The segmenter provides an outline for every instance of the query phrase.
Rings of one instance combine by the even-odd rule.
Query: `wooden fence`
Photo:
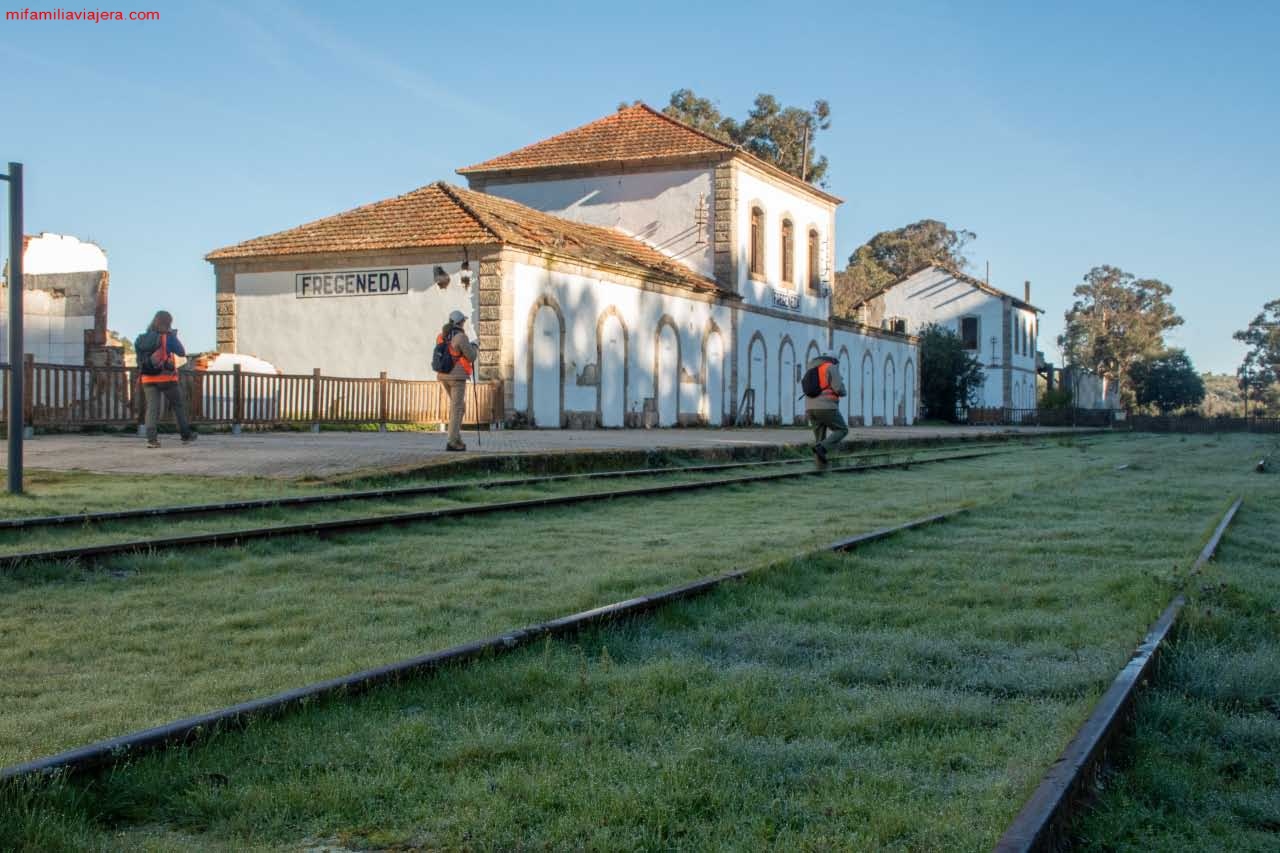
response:
[[[1012,425],[1066,427],[1109,427],[1116,425],[1118,412],[1108,409],[1058,408],[1024,409],[1000,407],[971,407],[962,413],[961,422],[971,425]]]
[[[1245,432],[1258,433],[1280,433],[1280,417],[1203,417],[1195,415],[1163,416],[1131,415],[1126,419],[1126,426],[1135,431],[1189,433]]]
[[[316,369],[309,375],[243,373],[238,366],[232,371],[202,371],[184,368],[179,373],[192,423],[227,425],[340,424],[435,424],[448,420],[448,399],[443,385],[437,381],[388,379],[385,373],[376,378],[330,377]],[[144,405],[137,368],[70,366],[36,363],[30,359],[24,363],[24,422],[35,427],[124,426],[142,422]],[[467,389],[465,423],[493,425],[504,420],[502,384],[476,383]],[[7,404],[11,365],[0,363],[0,414]]]

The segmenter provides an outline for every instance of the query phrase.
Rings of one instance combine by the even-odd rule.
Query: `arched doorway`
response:
[[[915,366],[913,360],[908,360],[904,368],[904,397],[905,423],[909,425],[913,424],[916,411],[916,384],[917,380]]]
[[[789,338],[784,338],[779,351],[779,375],[777,391],[777,402],[776,409],[779,415],[779,424],[788,425],[795,423],[795,408],[796,404],[795,393],[795,359],[794,348]]]
[[[625,425],[628,344],[626,331],[617,313],[611,310],[602,316],[598,326],[599,383],[598,389],[600,422],[603,427],[621,427]]]
[[[723,424],[724,399],[724,352],[723,339],[719,331],[712,330],[708,334],[705,341],[704,367],[705,373],[705,409],[708,426],[718,427]]]
[[[890,357],[886,357],[884,368],[884,424],[889,425],[894,425],[897,409],[897,389],[894,364]]]
[[[675,426],[678,421],[678,406],[680,359],[678,334],[670,321],[665,319],[660,324],[656,341],[655,385],[659,427]]]
[[[531,415],[534,425],[541,428],[560,429],[563,372],[562,367],[563,325],[558,311],[551,304],[545,303],[537,308],[531,325],[530,404]]]
[[[863,426],[873,426],[874,376],[873,359],[869,352],[864,354],[862,362],[860,389],[860,398]]]
[[[764,340],[757,333],[752,339],[749,347],[747,371],[747,384],[746,388],[751,390],[754,401],[754,415],[751,421],[755,424],[763,424],[766,386],[767,356]]]
[[[839,405],[846,419],[846,423],[852,424],[852,413],[853,399],[852,390],[853,378],[850,354],[846,348],[842,347],[838,356],[840,377],[845,387],[845,397],[840,400]]]

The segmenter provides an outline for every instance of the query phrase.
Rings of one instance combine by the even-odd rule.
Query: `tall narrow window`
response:
[[[978,318],[974,317],[963,317],[961,320],[961,335],[963,346],[966,350],[976,351],[978,348]]]
[[[752,275],[763,276],[764,272],[763,222],[764,214],[762,208],[756,207],[751,210],[750,231],[750,247],[749,268]]]
[[[781,280],[786,283],[794,283],[794,230],[793,223],[789,220],[783,220],[781,234],[781,257],[782,263]]]
[[[819,288],[820,270],[820,253],[819,236],[816,229],[811,229],[808,233],[808,288],[815,291]]]

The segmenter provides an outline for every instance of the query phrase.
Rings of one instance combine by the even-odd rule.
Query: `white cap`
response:
[[[466,315],[459,311],[454,309],[449,316],[449,322],[456,324],[460,324],[466,321]]]

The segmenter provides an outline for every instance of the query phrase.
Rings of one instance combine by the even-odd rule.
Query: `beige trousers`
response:
[[[442,375],[440,379],[449,396],[448,444],[456,446],[462,444],[461,427],[465,411],[467,380],[454,377],[447,377]]]

